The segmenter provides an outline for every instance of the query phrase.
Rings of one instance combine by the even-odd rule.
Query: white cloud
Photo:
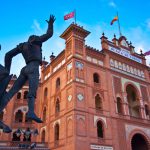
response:
[[[147,19],[146,23],[148,28],[149,30],[150,28],[150,19]]]
[[[33,28],[35,32],[38,33],[42,33],[43,31],[41,27],[40,28],[40,24],[36,19],[33,21],[32,30]]]
[[[112,0],[110,3],[109,1],[109,6],[113,7],[114,8],[118,7],[117,6]]]

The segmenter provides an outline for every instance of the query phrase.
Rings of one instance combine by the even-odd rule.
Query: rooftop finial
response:
[[[132,45],[132,42],[130,40],[130,45]]]
[[[52,62],[55,58],[53,51],[52,54],[50,56],[50,61]]]
[[[102,36],[105,36],[104,32],[103,31]]]
[[[114,34],[114,38],[116,38],[116,34]]]

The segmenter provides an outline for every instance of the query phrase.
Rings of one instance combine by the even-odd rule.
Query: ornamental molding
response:
[[[134,125],[126,124],[125,124],[126,138],[127,139],[129,139],[130,134],[135,130],[137,130],[137,134],[138,132],[138,130],[143,131],[150,139],[150,128],[142,127]]]
[[[105,125],[106,129],[107,128],[107,124],[106,117],[94,116],[94,126],[96,127],[97,126],[97,122],[98,120],[102,120]]]

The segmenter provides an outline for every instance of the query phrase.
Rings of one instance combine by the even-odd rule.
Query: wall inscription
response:
[[[91,146],[90,144],[90,148],[93,150],[113,150],[113,147],[112,146],[108,146],[96,145],[92,144]]]

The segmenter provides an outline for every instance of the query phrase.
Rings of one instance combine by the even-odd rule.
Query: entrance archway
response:
[[[144,137],[144,136],[138,133],[139,134],[135,134],[132,138],[131,143],[132,150],[149,150],[149,146],[148,143]]]

